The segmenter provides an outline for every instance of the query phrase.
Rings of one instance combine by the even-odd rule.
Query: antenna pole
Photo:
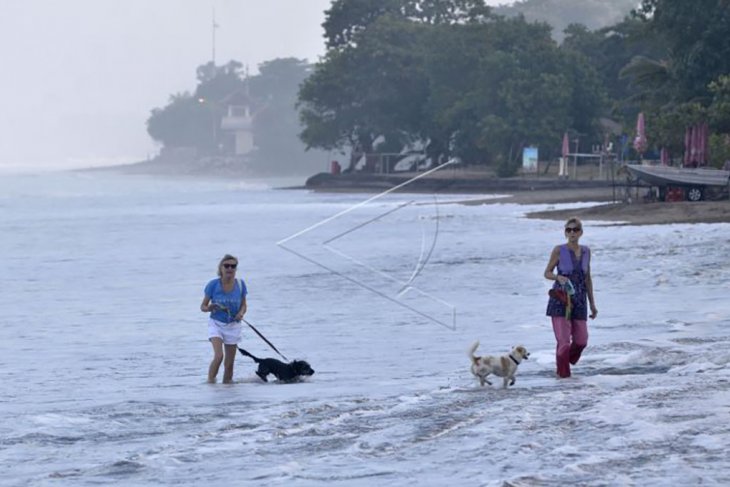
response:
[[[220,26],[216,23],[215,14],[215,7],[213,7],[212,12],[212,62],[215,67],[216,53],[216,29]]]

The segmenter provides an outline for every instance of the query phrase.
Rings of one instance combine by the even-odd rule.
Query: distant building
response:
[[[221,104],[226,107],[226,114],[222,117],[221,124],[221,129],[232,133],[234,137],[234,144],[233,151],[235,155],[246,155],[253,151],[255,147],[253,133],[253,126],[252,103],[246,87],[229,95],[222,100]]]

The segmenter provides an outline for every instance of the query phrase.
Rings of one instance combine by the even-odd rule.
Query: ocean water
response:
[[[9,486],[124,485],[440,485],[529,486],[554,485],[730,485],[730,224],[709,224],[630,227],[587,221],[582,242],[592,247],[598,318],[589,323],[590,343],[570,380],[555,380],[554,339],[545,308],[549,283],[541,277],[551,249],[563,239],[561,222],[524,219],[525,212],[547,207],[504,204],[467,206],[453,202],[474,196],[395,195],[327,194],[272,189],[265,183],[171,181],[97,173],[1,174],[0,180],[0,241],[2,296],[0,300],[0,484]],[[261,383],[251,360],[238,356],[233,385],[204,383],[212,349],[206,339],[206,316],[198,310],[204,288],[224,252],[237,255],[250,292],[247,318],[289,358],[308,359],[317,374],[296,384]],[[480,339],[479,353],[501,354],[520,343],[531,351],[512,388],[480,387],[470,374],[466,349]],[[248,328],[241,345],[259,357],[278,356]]]

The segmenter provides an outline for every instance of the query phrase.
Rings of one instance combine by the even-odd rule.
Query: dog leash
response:
[[[244,319],[242,320],[262,339],[277,353],[288,362],[289,360],[258,330],[251,323]]]

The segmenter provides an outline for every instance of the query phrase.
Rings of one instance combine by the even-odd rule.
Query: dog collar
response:
[[[515,359],[511,354],[509,354],[509,357],[515,364],[519,365],[520,362]]]

